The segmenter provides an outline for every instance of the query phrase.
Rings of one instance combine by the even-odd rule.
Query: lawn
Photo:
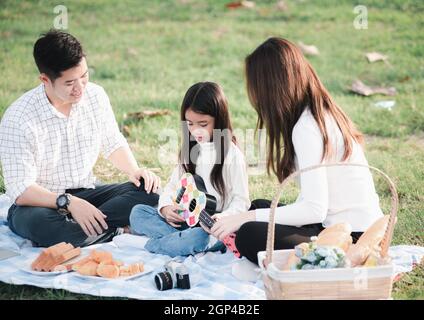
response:
[[[159,160],[173,156],[172,148],[163,147],[164,128],[178,133],[179,107],[186,89],[195,82],[207,80],[217,82],[223,87],[229,101],[231,114],[242,148],[250,142],[249,129],[255,129],[256,116],[247,99],[243,69],[244,57],[269,36],[281,36],[294,41],[317,46],[321,54],[308,58],[337,102],[348,114],[366,136],[366,154],[370,164],[381,169],[391,177],[399,189],[400,205],[393,244],[412,244],[424,246],[424,108],[421,102],[424,98],[424,6],[421,0],[361,1],[368,11],[368,29],[354,29],[356,1],[323,0],[286,1],[288,10],[276,10],[276,1],[258,1],[253,9],[244,8],[229,10],[225,5],[228,1],[203,1],[185,0],[163,1],[116,1],[80,0],[60,2],[68,9],[68,30],[81,41],[87,54],[91,81],[102,85],[109,95],[118,121],[128,134],[128,140],[139,162],[156,170],[163,180],[167,179],[173,165]],[[26,91],[39,84],[38,75],[32,56],[32,47],[39,34],[53,26],[55,1],[31,1],[1,0],[0,6],[0,115],[15,100]],[[48,290],[24,286],[13,286],[0,283],[0,299],[84,299],[93,297],[73,294],[65,291]],[[421,265],[394,285],[393,296],[397,299],[424,299],[424,267]],[[252,169],[249,182],[251,198],[272,198],[276,181],[263,173],[255,173]],[[380,95],[364,97],[349,92],[350,85],[356,78],[370,85],[394,86],[398,93],[393,98]],[[172,114],[130,123],[125,120],[125,114],[136,111],[169,109]],[[99,178],[105,181],[125,181],[125,177],[119,174],[104,160],[99,160],[95,170]],[[368,63],[364,53],[378,51],[390,57],[387,62]],[[385,209],[388,205],[388,192],[382,181],[375,179]],[[396,103],[392,110],[375,107],[374,102],[394,99]],[[246,157],[253,167],[258,158],[257,153]],[[3,181],[0,174],[0,191],[4,191]]]

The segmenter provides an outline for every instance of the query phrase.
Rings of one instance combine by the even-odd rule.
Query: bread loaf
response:
[[[62,242],[47,248],[42,251],[39,255],[31,264],[31,269],[38,271],[53,271],[59,265],[61,265],[70,260],[80,255],[81,251],[80,247],[74,248],[73,244]],[[68,268],[65,269],[69,270]]]

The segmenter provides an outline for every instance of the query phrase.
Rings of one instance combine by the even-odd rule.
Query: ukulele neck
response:
[[[202,210],[199,216],[199,219],[201,223],[202,223],[209,228],[212,228],[213,224],[214,226],[214,221],[210,216],[205,210]]]

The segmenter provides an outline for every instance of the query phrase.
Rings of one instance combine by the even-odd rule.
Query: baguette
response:
[[[385,232],[387,228],[390,216],[389,215],[385,215],[372,224],[362,235],[358,240],[357,243],[359,245],[363,245],[368,246],[372,248],[379,244],[382,240],[384,236]]]
[[[347,257],[350,261],[352,267],[363,265],[365,263],[372,252],[375,251],[377,255],[380,253],[381,249],[379,246],[384,237],[388,224],[390,216],[386,215],[377,220],[377,221],[366,230],[358,240],[356,244],[350,247],[347,253]]]

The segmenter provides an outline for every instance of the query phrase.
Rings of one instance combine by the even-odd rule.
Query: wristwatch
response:
[[[71,195],[67,193],[65,193],[60,195],[59,195],[56,200],[56,204],[58,213],[62,215],[66,215],[70,213],[68,209],[69,203],[70,205]]]

